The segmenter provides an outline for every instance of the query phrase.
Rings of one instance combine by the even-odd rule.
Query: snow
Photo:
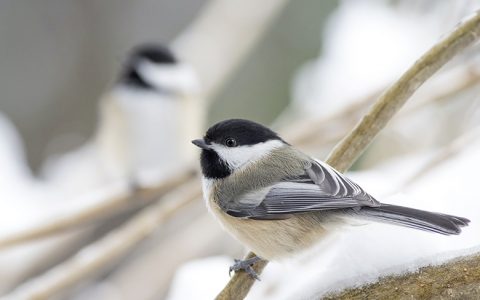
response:
[[[438,264],[461,254],[465,255],[480,250],[478,238],[480,234],[480,213],[480,203],[475,189],[477,178],[474,166],[480,165],[480,141],[478,140],[461,153],[436,167],[434,171],[423,177],[399,193],[380,200],[384,202],[468,217],[472,222],[459,236],[445,236],[389,225],[377,223],[347,228],[314,255],[310,255],[306,264],[293,263],[293,268],[289,268],[287,272],[280,266],[269,266],[272,273],[288,274],[276,279],[274,294],[268,293],[268,286],[256,285],[251,294],[251,299],[263,298],[280,299],[297,299],[322,295],[326,293],[371,282],[382,276],[414,271],[423,266]],[[395,170],[404,169],[402,162],[398,161],[396,167],[382,168],[376,173],[376,179],[372,178],[374,170],[366,173],[368,181],[376,184],[364,184],[363,179],[364,172],[360,172],[351,177],[374,194],[385,185],[390,185],[391,176],[395,177]]]
[[[450,28],[454,25],[459,18],[453,11],[457,8],[444,2],[443,4],[430,2],[429,13],[420,10],[404,9],[390,5],[386,1],[346,0],[340,2],[338,9],[329,17],[323,36],[323,47],[321,55],[313,61],[306,64],[301,68],[293,82],[292,90],[293,106],[303,114],[313,114],[317,116],[327,116],[355,101],[359,101],[380,92],[403,73],[408,68]],[[465,14],[465,10],[469,11],[466,4],[460,13]]]
[[[458,215],[469,218],[472,222],[459,236],[445,236],[386,224],[365,222],[347,225],[326,240],[322,241],[307,253],[289,260],[270,263],[261,276],[262,281],[255,284],[247,299],[310,299],[314,294],[316,298],[327,293],[372,282],[383,276],[414,271],[423,266],[439,264],[460,255],[466,255],[480,250],[480,222],[480,203],[475,189],[478,179],[475,166],[480,165],[480,139],[471,143],[467,149],[439,165],[435,169],[401,191],[394,193],[392,188],[409,176],[404,172],[399,175],[397,170],[409,170],[412,175],[431,155],[425,154],[389,163],[377,169],[366,172],[356,172],[348,175],[383,202]],[[219,292],[224,285],[219,283],[225,281],[225,274],[233,260],[222,258],[220,263],[213,258],[209,258],[184,265],[175,277],[171,295],[181,295],[171,299],[189,299],[188,296],[199,293],[209,297]],[[192,285],[192,278],[202,278],[199,274],[208,279],[202,280]],[[189,286],[187,296],[179,291]]]
[[[0,240],[14,237],[19,233],[56,220],[67,218],[73,213],[99,204],[104,200],[126,192],[127,187],[121,183],[113,183],[86,195],[76,197],[63,192],[49,182],[41,181],[33,176],[26,161],[22,140],[16,129],[6,116],[0,113],[0,172]],[[85,230],[77,230],[72,232],[59,235],[55,237],[0,250],[0,294],[13,286],[26,275],[41,267],[44,263],[55,259],[55,255],[61,255],[62,251],[72,246]]]
[[[473,139],[460,153],[447,159],[412,183],[408,183],[409,178],[425,165],[436,153],[433,147],[411,147],[408,143],[393,146],[402,146],[409,150],[368,170],[350,173],[349,176],[382,202],[395,204],[467,217],[472,221],[459,236],[445,236],[386,224],[362,222],[347,225],[306,253],[281,262],[270,262],[261,276],[262,280],[254,285],[246,299],[316,299],[327,293],[372,282],[383,276],[414,271],[423,266],[439,264],[451,259],[480,251],[480,203],[477,190],[480,159],[480,141]],[[331,16],[325,28],[322,53],[318,58],[302,67],[293,82],[293,112],[303,117],[309,114],[325,117],[350,104],[380,92],[398,77],[464,16],[478,6],[474,1],[464,1],[455,5],[449,2],[423,1],[417,5],[407,1],[399,1],[392,5],[390,1],[344,0]],[[212,298],[225,286],[212,281],[223,281],[225,272],[233,261],[217,263],[214,257],[185,264],[177,273],[171,288],[172,299],[190,299],[194,294]],[[428,129],[429,134],[416,135],[417,139],[438,148],[437,132],[445,139],[460,133],[451,128],[464,121],[467,128],[478,123],[478,102],[469,108],[470,116],[450,115],[439,118],[438,111],[428,110],[411,118],[401,119],[397,135],[411,138],[421,128]],[[439,87],[429,86],[430,97],[454,79],[463,80],[450,65],[450,74],[436,81]],[[462,119],[451,123],[452,117]],[[461,95],[463,99],[474,96]],[[435,125],[426,127],[427,122]],[[193,285],[192,278],[198,279]]]
[[[169,294],[167,295],[166,299],[171,300],[182,300],[187,299],[208,300],[213,299],[228,281],[229,279],[228,273],[229,267],[232,263],[232,259],[224,256],[218,256],[216,257],[210,257],[191,261],[178,268],[175,277],[172,282]]]
[[[16,129],[6,116],[0,113],[0,164],[3,168],[0,168],[0,238],[4,238],[14,234],[17,230],[21,230],[52,218],[51,209],[62,200],[61,195],[55,192],[53,188],[35,179],[32,175],[26,161],[22,141]],[[54,257],[58,248],[68,244],[69,237],[64,235],[56,238],[21,246],[6,250],[2,249],[0,253],[0,293],[11,287],[20,279],[39,265],[38,258],[47,253]]]

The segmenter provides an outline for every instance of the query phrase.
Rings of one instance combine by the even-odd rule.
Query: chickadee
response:
[[[170,170],[178,167],[177,162],[193,160],[195,152],[191,149],[185,149],[182,142],[187,138],[192,139],[199,134],[203,124],[202,104],[199,98],[199,84],[195,73],[190,66],[179,61],[169,49],[163,46],[147,44],[139,46],[133,49],[113,86],[101,99],[99,105],[99,124],[92,142],[76,153],[64,156],[63,161],[52,160],[46,168],[47,178],[55,177],[62,182],[68,182],[72,185],[87,184],[82,186],[81,190],[89,190],[93,185],[101,186],[110,181],[127,178],[136,185],[141,185],[156,181]]]
[[[467,226],[470,221],[466,218],[381,203],[366,192],[358,185],[328,165],[301,152],[286,142],[273,131],[262,125],[251,121],[239,119],[232,119],[217,123],[208,129],[203,139],[192,140],[193,144],[201,148],[201,165],[204,197],[210,210],[223,226],[229,232],[259,256],[245,261],[236,261],[231,270],[243,269],[258,278],[250,266],[261,258],[271,260],[282,258],[298,252],[311,246],[339,224],[346,223],[347,218],[360,218],[418,229],[446,235],[460,234],[462,226]]]
[[[155,175],[159,172],[164,172],[177,167],[177,162],[193,159],[193,152],[182,146],[184,138],[193,137],[202,126],[201,102],[199,100],[199,85],[196,75],[190,66],[178,61],[170,50],[160,45],[143,45],[134,49],[116,84],[107,96],[102,99],[101,108],[101,126],[97,141],[105,151],[104,158],[113,160],[109,165],[113,168],[121,168],[120,172],[125,176],[131,176],[142,181],[142,177]],[[115,152],[118,156],[112,157]]]

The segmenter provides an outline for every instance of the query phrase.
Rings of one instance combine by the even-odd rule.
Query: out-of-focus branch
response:
[[[0,249],[37,239],[44,238],[57,233],[83,225],[113,214],[127,207],[135,204],[132,199],[145,199],[152,200],[156,199],[166,192],[170,191],[194,176],[194,170],[186,170],[174,176],[172,176],[155,186],[140,188],[133,193],[125,192],[121,193],[114,197],[100,201],[93,205],[81,210],[74,211],[70,213],[42,224],[14,234],[4,237],[0,237]]]
[[[234,1],[212,0],[205,7],[193,23],[173,42],[172,48],[182,60],[187,62],[194,67],[200,78],[206,99],[211,100],[230,76],[243,61],[285,6],[288,0],[264,0],[260,1],[252,0]]]
[[[241,63],[285,6],[288,0],[274,0],[258,1],[250,0],[238,2],[211,0],[191,25],[173,42],[173,48],[183,60],[193,65],[202,81],[203,97],[211,98]],[[46,237],[99,219],[112,214],[131,205],[130,199],[157,198],[166,192],[180,185],[190,178],[193,171],[189,170],[155,186],[140,189],[133,194],[125,192],[88,208],[71,213],[62,217],[7,237],[0,237],[0,248],[11,246],[28,241]]]
[[[429,173],[443,163],[449,161],[447,160],[455,156],[465,149],[468,149],[468,146],[472,141],[480,136],[480,130],[477,128],[470,130],[442,148],[418,170],[408,177],[400,187],[396,188],[396,190],[402,190],[406,187],[412,185],[422,177]]]
[[[441,67],[455,55],[474,43],[480,35],[480,12],[476,14],[461,24],[457,28],[420,58],[402,77],[383,93],[369,111],[349,134],[335,147],[326,162],[341,172],[345,172],[364,150],[378,133],[416,90]],[[221,300],[226,299],[242,299],[246,297],[255,280],[245,272],[237,272],[216,298]],[[268,262],[266,261],[254,267],[259,275]],[[255,255],[249,252],[248,257]]]
[[[423,101],[421,100],[401,111],[401,115],[407,115],[422,108],[423,108],[432,103],[440,103],[448,99],[454,98],[459,92],[467,90],[479,84],[480,80],[480,71],[478,63],[475,61],[467,65],[462,65],[450,71],[446,75],[441,78],[437,78],[430,90],[430,95],[426,97]]]
[[[312,118],[305,120],[300,120],[282,133],[283,137],[294,145],[325,144],[338,141],[348,132],[347,130],[361,118],[361,116],[380,94],[380,92],[376,92],[371,95],[364,97],[343,109],[324,118]],[[453,96],[462,91],[468,90],[480,83],[480,70],[477,62],[471,62],[466,65],[462,65],[446,72],[442,73],[442,76],[432,78],[432,83],[427,91],[418,97],[419,101],[399,112],[399,117],[409,115],[433,103],[437,103],[449,99],[453,99]],[[337,128],[341,126],[342,130],[337,130],[331,135],[332,127]]]
[[[20,286],[12,293],[8,295],[9,299],[49,299],[59,292],[96,272],[100,271],[106,266],[121,258],[140,242],[187,205],[191,204],[201,196],[198,178],[193,178],[181,187],[168,194],[159,202],[152,206],[146,208],[123,225],[110,233],[101,239],[84,248],[71,258],[38,277],[31,280]]]
[[[461,24],[451,33],[432,48],[425,54],[410,68],[389,88],[382,94],[375,104],[356,126],[335,148],[327,160],[328,163],[336,167],[336,169],[342,172],[346,171],[351,165],[366,148],[377,134],[403,105],[414,92],[430,77],[455,55],[478,40],[480,32],[480,13],[476,12],[474,16]]]
[[[476,254],[465,258],[457,259],[441,265],[424,267],[417,272],[407,274],[399,276],[391,276],[381,279],[375,283],[361,287],[346,290],[338,294],[322,296],[322,299],[334,299],[339,300],[346,299],[350,300],[357,299],[445,299],[478,299],[480,296],[480,254]]]
[[[193,168],[154,186],[142,188],[132,195],[126,192],[101,202],[93,206],[64,215],[59,218],[16,233],[6,237],[0,237],[0,249],[43,238],[93,222],[109,216],[135,203],[130,199],[151,199],[160,197],[164,193],[175,188],[186,181],[193,173]],[[326,118],[305,120],[299,121],[281,131],[281,135],[288,141],[297,146],[320,145],[326,146],[339,141],[353,123],[360,118],[360,114],[365,111],[374,99],[374,95],[362,99],[354,104]],[[468,89],[480,83],[480,74],[477,64],[472,64],[461,66],[456,70],[449,71],[440,79],[433,79],[439,83],[432,83],[436,87],[434,92],[423,95],[421,101],[399,112],[399,116],[409,115],[429,104],[449,99],[457,93]]]

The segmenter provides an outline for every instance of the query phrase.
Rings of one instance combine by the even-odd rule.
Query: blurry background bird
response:
[[[98,105],[99,115],[96,133],[89,143],[70,153],[50,157],[44,167],[44,178],[50,183],[76,193],[84,193],[119,180],[129,180],[132,184],[143,185],[158,181],[160,177],[185,166],[193,159],[193,152],[184,147],[185,141],[194,136],[203,128],[202,102],[199,98],[200,87],[193,69],[189,66],[179,61],[169,49],[160,45],[149,44],[135,47],[131,52],[120,74],[111,88],[101,98]]]

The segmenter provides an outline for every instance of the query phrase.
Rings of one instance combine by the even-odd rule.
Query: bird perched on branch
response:
[[[232,119],[217,123],[208,129],[204,138],[191,141],[201,149],[201,163],[204,197],[209,209],[220,222],[224,228],[259,256],[243,261],[236,261],[231,270],[244,270],[258,278],[250,266],[261,258],[271,260],[287,257],[311,246],[324,237],[335,228],[343,224],[348,224],[349,219],[362,219],[393,224],[446,235],[460,234],[462,226],[467,226],[469,222],[467,218],[381,203],[355,183],[328,165],[301,152],[289,144],[267,127],[251,121],[238,119]]]
[[[194,150],[183,146],[183,141],[197,136],[202,127],[203,116],[199,96],[199,83],[195,73],[190,66],[179,61],[169,49],[163,46],[149,44],[139,46],[133,49],[113,86],[99,101],[99,121],[95,135],[88,144],[78,150],[59,157],[50,158],[43,169],[47,179],[76,192],[80,191],[84,192],[118,179],[127,179],[137,185],[144,185],[158,180],[170,170],[178,167],[178,162],[191,160],[194,156]]]

